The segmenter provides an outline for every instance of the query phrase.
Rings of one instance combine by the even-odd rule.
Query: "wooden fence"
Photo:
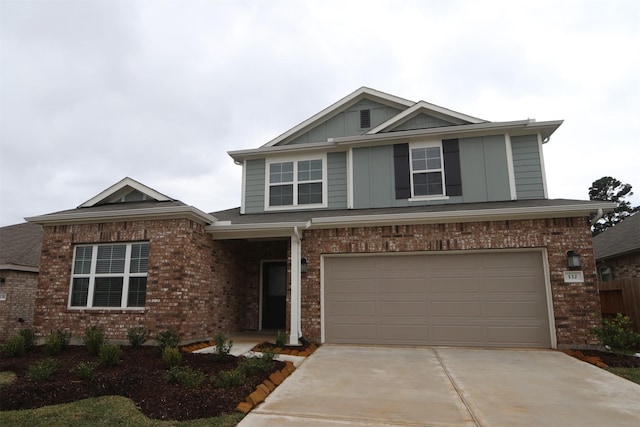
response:
[[[632,322],[632,326],[636,332],[640,332],[640,278],[634,278],[632,279],[619,279],[612,281],[600,283],[600,291],[601,310],[603,318],[608,318],[615,317],[616,313],[621,313],[629,317]]]

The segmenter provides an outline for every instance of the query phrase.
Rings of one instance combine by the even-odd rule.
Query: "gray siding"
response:
[[[424,129],[428,128],[449,126],[453,125],[453,123],[425,114],[420,114],[415,117],[401,124],[400,126],[393,128],[393,131],[398,131],[420,129]]]
[[[537,135],[527,135],[525,136],[515,136],[511,138],[512,151],[517,195],[518,199],[544,199],[544,187],[542,169]]]
[[[466,138],[459,139],[463,202],[481,202],[510,200],[510,193],[505,139],[503,135],[482,137]]]
[[[245,209],[245,213],[258,213],[264,211],[264,205],[265,201],[264,197],[265,185],[265,159],[259,159],[257,160],[248,160],[246,163],[246,168]]]
[[[333,209],[347,209],[347,169],[346,152],[327,153],[327,177],[328,181],[327,185],[328,199],[328,208]]]
[[[408,206],[408,200],[395,200],[394,166],[393,161],[393,145],[358,148],[353,148],[353,196],[354,208],[374,208],[396,206]]]
[[[365,99],[355,104],[344,111],[317,126],[306,133],[292,140],[287,144],[297,144],[326,141],[329,138],[333,138],[349,136],[361,135],[367,132],[370,128],[363,129],[359,127],[360,123],[360,116],[359,111],[363,109],[371,109],[371,124],[372,128],[382,123],[392,117],[398,114],[401,110]]]

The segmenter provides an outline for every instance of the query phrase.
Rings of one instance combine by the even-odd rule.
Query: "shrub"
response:
[[[121,348],[117,345],[108,343],[104,343],[100,348],[99,353],[100,362],[106,366],[114,366],[118,364],[120,360],[121,352]]]
[[[242,369],[237,368],[233,370],[220,372],[214,380],[214,385],[219,388],[227,388],[237,386],[243,383],[246,377],[246,376]]]
[[[133,327],[128,330],[127,335],[128,340],[130,344],[133,348],[137,348],[146,342],[149,335],[149,330],[142,326]]]
[[[165,330],[167,331],[162,331],[158,333],[157,339],[158,343],[158,351],[160,356],[162,356],[164,349],[168,347],[177,347],[179,343],[179,337],[178,333],[174,330]]]
[[[93,380],[95,377],[95,370],[98,364],[90,362],[81,362],[70,370],[71,373],[76,375],[84,380]]]
[[[96,326],[92,326],[85,331],[83,342],[90,354],[98,356],[101,347],[104,343],[105,339],[105,336],[103,328]]]
[[[32,348],[35,344],[35,333],[30,329],[22,329],[24,330],[20,330],[20,334],[24,339],[24,344],[25,350],[28,350]]]
[[[184,385],[188,388],[196,388],[200,386],[204,381],[206,379],[206,375],[202,372],[191,368],[186,366],[181,367],[179,366],[174,366],[169,369],[166,374],[165,378],[168,383],[180,383]]]
[[[276,334],[275,342],[276,346],[280,347],[284,347],[286,344],[287,339],[287,335],[285,331],[278,330]]]
[[[25,351],[25,338],[21,335],[14,335],[9,338],[3,346],[2,344],[1,352],[4,356],[9,357],[14,357],[21,356]]]
[[[269,351],[263,351],[263,355],[249,358],[243,358],[240,362],[237,369],[241,370],[246,376],[250,376],[256,373],[261,372],[269,372],[273,370],[274,366],[273,360],[277,357],[276,353]]]
[[[176,367],[181,364],[182,359],[182,355],[179,349],[175,347],[166,347],[163,351],[162,356],[163,362],[170,368]]]
[[[64,349],[68,347],[70,340],[72,334],[68,331],[64,331],[58,330],[52,332],[46,337],[44,347],[45,345],[45,352],[50,355],[55,355],[59,353]]]
[[[640,347],[640,334],[634,332],[631,328],[631,322],[630,317],[617,313],[616,317],[612,319],[603,319],[602,328],[594,328],[592,332],[600,340],[603,345],[608,346],[613,350],[625,353],[630,352]]]
[[[214,353],[214,359],[218,361],[225,361],[233,345],[233,341],[227,337],[223,334],[218,334],[214,336],[215,349]]]
[[[51,358],[48,358],[28,367],[26,372],[26,376],[29,380],[34,381],[43,381],[49,378],[60,368],[61,362]]]

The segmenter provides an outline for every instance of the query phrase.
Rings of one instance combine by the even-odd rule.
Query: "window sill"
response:
[[[122,314],[133,313],[140,313],[146,311],[146,307],[67,307],[68,311],[86,312],[97,313],[107,313],[111,314],[118,313]]]
[[[278,211],[299,210],[320,209],[327,208],[327,204],[304,204],[300,205],[275,206],[274,207],[266,206],[264,211]]]
[[[438,195],[434,196],[422,196],[412,197],[407,200],[410,202],[431,201],[440,200],[448,200],[450,196],[442,195]]]

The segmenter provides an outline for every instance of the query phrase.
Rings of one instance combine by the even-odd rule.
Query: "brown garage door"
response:
[[[326,257],[324,263],[324,321],[325,341],[329,343],[482,346],[501,347],[551,347],[542,257],[541,252],[504,252],[498,253],[360,256]]]

